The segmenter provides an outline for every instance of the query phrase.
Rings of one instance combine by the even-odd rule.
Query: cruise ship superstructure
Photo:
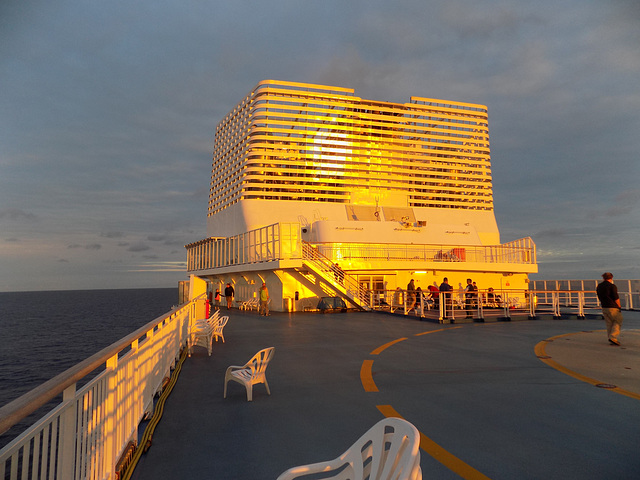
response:
[[[266,80],[259,83],[216,127],[207,220],[207,238],[187,246],[188,271],[211,291],[231,283],[239,300],[254,298],[263,281],[269,288],[272,310],[312,310],[322,297],[342,297],[350,306],[372,308],[385,292],[406,288],[411,278],[423,291],[447,277],[455,292],[471,277],[481,289],[527,289],[528,274],[537,272],[534,242],[529,238],[502,244],[494,213],[487,107],[481,105],[412,96],[408,104],[362,99],[350,88]]]

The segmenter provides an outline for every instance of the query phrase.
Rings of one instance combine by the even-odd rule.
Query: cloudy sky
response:
[[[547,0],[265,1],[144,0],[134,1],[3,0],[0,4],[0,291],[99,288],[173,287],[185,276],[185,244],[204,238],[209,177],[215,125],[262,79],[277,79],[351,87],[363,98],[406,103],[412,95],[488,105],[496,215],[503,242],[531,235],[538,247],[539,273],[531,278],[595,278],[608,269],[618,278],[640,278],[640,3],[636,0]]]

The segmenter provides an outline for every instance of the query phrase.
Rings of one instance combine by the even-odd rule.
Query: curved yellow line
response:
[[[540,358],[547,356],[545,349],[545,346],[551,341],[568,336],[575,335],[582,332],[575,332],[566,334],[555,336],[540,342],[535,346],[534,351],[540,360],[549,366],[563,373],[579,380],[595,386],[607,382],[600,381],[580,374],[556,362],[550,358]],[[610,391],[633,398],[640,401],[640,395],[618,387],[609,389]]]
[[[449,330],[458,329],[463,327],[461,326],[457,326],[455,327],[449,327],[435,330],[422,332],[420,333],[414,334],[414,336],[420,336],[438,332]]]
[[[377,392],[379,391],[372,377],[372,372],[373,360],[364,360],[361,369],[360,375],[362,384],[366,392]]]
[[[420,432],[420,448],[446,467],[463,478],[469,480],[489,480],[489,478],[477,470],[455,456],[436,443],[421,432]],[[390,405],[378,405],[377,408],[385,417],[391,417],[404,418]]]
[[[379,347],[371,352],[371,355],[377,355],[381,353],[382,351],[391,346],[402,341],[407,340],[407,338],[403,337],[387,343]]]

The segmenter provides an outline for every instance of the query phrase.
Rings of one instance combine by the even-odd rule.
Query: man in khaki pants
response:
[[[269,310],[268,306],[269,298],[269,293],[267,288],[266,283],[263,283],[259,291],[259,298],[260,304],[259,313],[260,315],[269,316]]]
[[[609,272],[605,272],[601,277],[605,280],[597,285],[597,295],[601,304],[603,315],[606,321],[608,338],[609,342],[614,345],[619,346],[620,344],[618,339],[623,321],[623,317],[621,313],[621,306],[616,285],[613,282],[613,275]]]

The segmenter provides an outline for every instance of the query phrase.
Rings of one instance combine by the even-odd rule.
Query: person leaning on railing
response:
[[[623,321],[623,317],[621,311],[621,305],[616,285],[613,282],[613,276],[611,272],[606,272],[602,275],[603,281],[597,287],[596,292],[601,305],[604,318],[606,322],[608,339],[611,344],[619,346],[620,344],[618,339]]]

